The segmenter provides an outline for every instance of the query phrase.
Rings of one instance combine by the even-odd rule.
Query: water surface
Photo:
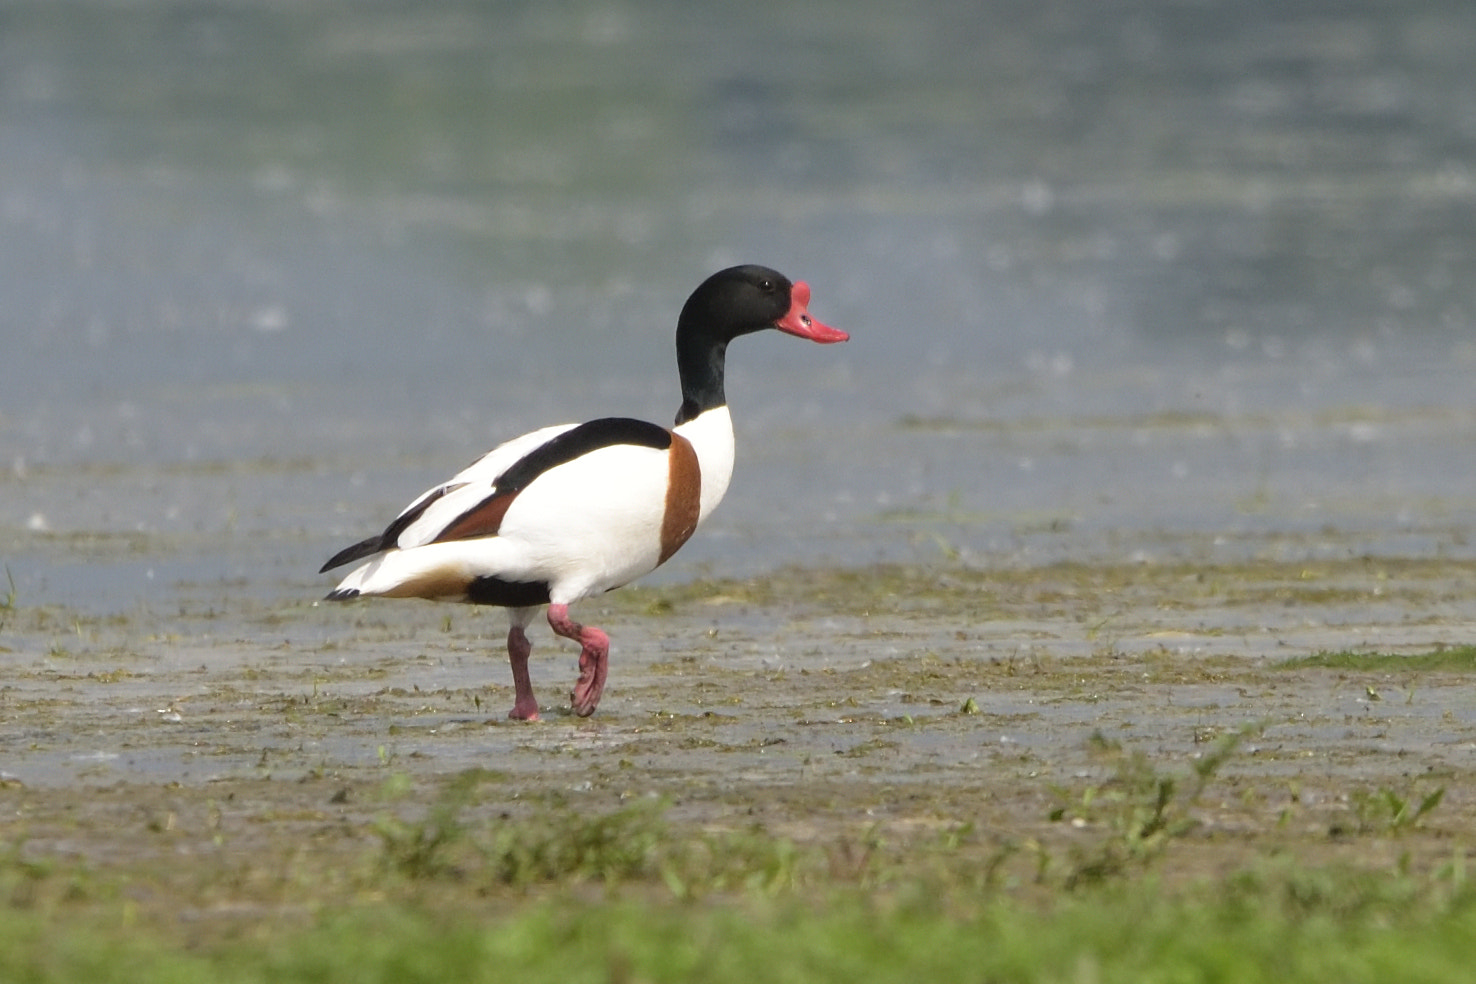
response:
[[[1471,552],[1476,290],[1476,10],[1468,3],[1286,3],[864,4],[487,3],[79,2],[0,5],[0,550],[22,602],[158,612],[246,595],[289,599],[321,592],[320,559],[379,526],[411,497],[498,440],[544,423],[616,412],[668,420],[679,402],[669,338],[681,301],[708,272],[734,261],[763,261],[812,284],[816,315],[853,333],[848,346],[818,348],[775,336],[742,340],[729,362],[741,460],[727,503],[660,578],[887,559],[1031,565],[1056,559],[1373,553],[1465,556]]]

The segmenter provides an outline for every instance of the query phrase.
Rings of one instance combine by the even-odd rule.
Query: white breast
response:
[[[724,405],[709,410],[690,421],[676,427],[674,431],[689,440],[697,454],[701,472],[701,502],[699,516],[699,526],[711,513],[726,493],[733,471],[735,451],[734,435],[728,406]]]

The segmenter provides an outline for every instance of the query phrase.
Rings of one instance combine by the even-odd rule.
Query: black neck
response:
[[[727,404],[724,388],[725,362],[727,342],[680,331],[677,343],[678,365],[683,401],[675,422],[679,425],[687,422],[707,411]]]
[[[730,340],[746,334],[774,327],[790,306],[791,283],[778,272],[759,266],[739,266],[720,271],[703,282],[688,299],[679,316],[676,337],[677,357],[683,400],[677,419],[678,424],[685,423],[710,410],[726,405],[724,382],[726,350]]]

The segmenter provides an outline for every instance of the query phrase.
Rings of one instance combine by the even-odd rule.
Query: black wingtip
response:
[[[353,588],[348,589],[337,589],[326,595],[324,600],[331,601],[344,601],[359,597],[360,593],[359,589]]]
[[[319,574],[324,573],[348,563],[380,552],[386,548],[383,535],[375,535],[342,550],[329,559],[320,569]]]

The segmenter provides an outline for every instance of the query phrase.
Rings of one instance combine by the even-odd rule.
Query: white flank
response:
[[[499,575],[516,580],[547,580],[553,601],[569,602],[623,585],[655,568],[658,562],[668,474],[667,452],[628,444],[598,449],[542,474],[519,494],[504,517],[497,539],[516,547],[516,569]]]

